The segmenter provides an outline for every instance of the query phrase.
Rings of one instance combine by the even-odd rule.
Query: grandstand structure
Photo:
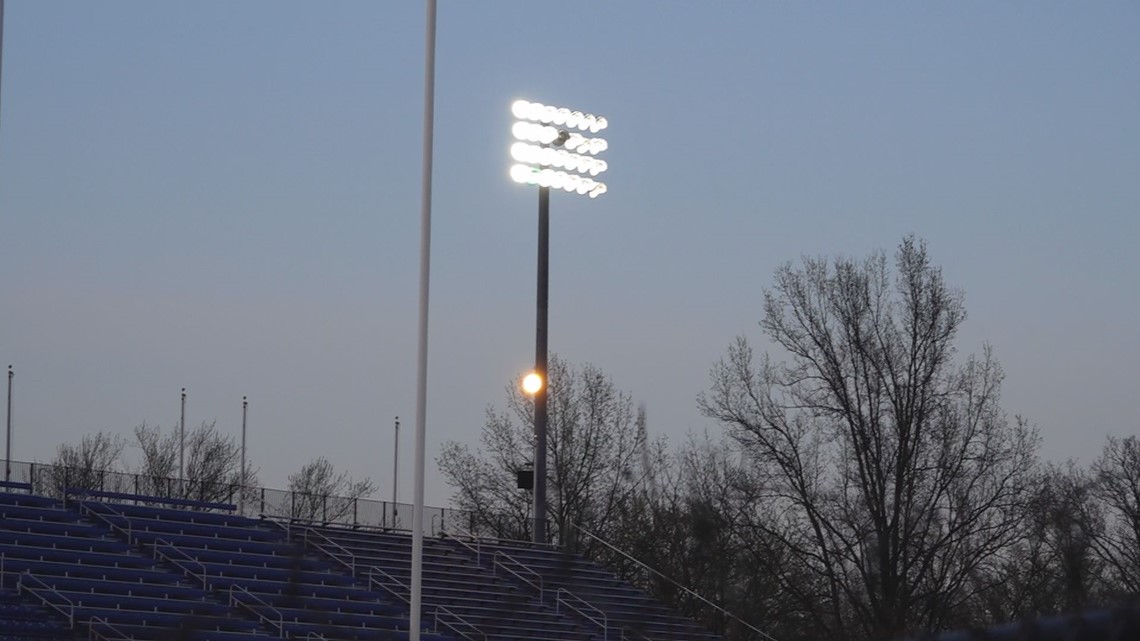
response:
[[[257,489],[243,514],[236,503],[207,499],[235,495],[235,488],[196,489],[119,473],[72,474],[51,466],[13,463],[16,481],[0,481],[0,641],[255,641],[281,639],[325,641],[405,641],[409,638],[411,533],[402,525],[410,520],[409,506],[327,497],[289,497],[289,493]],[[664,606],[594,562],[551,546],[475,536],[464,529],[465,513],[436,508],[424,522],[422,637],[426,641],[718,641],[722,638]],[[1140,638],[1140,602],[1119,608],[1008,624],[985,629],[946,632],[921,639],[944,641],[1131,641]],[[764,633],[748,626],[756,637],[774,641]]]
[[[388,525],[361,523],[359,506],[320,506],[322,514],[336,519],[302,519],[285,515],[238,513],[236,503],[124,491],[123,482],[61,488],[32,482],[0,482],[0,641],[43,639],[119,641],[299,639],[369,641],[405,641],[409,636],[411,532],[400,528],[396,513],[378,512]],[[591,561],[550,546],[478,538],[464,532],[457,514],[439,511],[424,523],[432,532],[425,542],[423,565],[424,587],[421,637],[427,641],[716,641],[720,638],[674,612]],[[272,504],[254,502],[252,510]]]

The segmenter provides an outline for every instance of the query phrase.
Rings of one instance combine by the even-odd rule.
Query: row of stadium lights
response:
[[[510,169],[509,175],[514,182],[563,190],[595,198],[607,191],[606,184],[594,179],[608,168],[607,162],[594,156],[609,148],[606,140],[599,137],[587,137],[573,130],[595,134],[608,127],[607,118],[595,115],[518,99],[511,106],[512,114],[519,119],[512,127],[512,134],[517,141],[511,147],[511,157],[517,162]]]

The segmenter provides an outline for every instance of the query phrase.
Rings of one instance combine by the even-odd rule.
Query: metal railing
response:
[[[581,533],[591,538],[612,551],[646,571],[660,578],[723,615],[735,621],[769,641],[776,641],[775,638],[718,605],[691,589],[648,565],[598,536],[576,524],[570,525]]]
[[[113,531],[125,536],[129,543],[134,543],[133,535],[130,526],[130,521],[127,519],[125,528],[115,523],[109,518],[107,514],[95,510],[92,505],[86,502],[80,502],[80,511],[103,522]],[[117,516],[122,516],[122,515],[112,510],[112,513]]]
[[[22,594],[26,592],[33,595],[45,605],[59,612],[67,618],[70,627],[74,630],[75,624],[74,611],[76,606],[72,601],[58,592],[54,588],[35,576],[29,570],[21,574],[17,584],[17,593]],[[61,600],[66,603],[66,607],[49,599],[45,593]],[[25,581],[38,583],[38,587],[26,586]]]
[[[229,606],[239,608],[243,608],[258,617],[261,622],[276,628],[279,637],[285,638],[284,621],[284,616],[276,607],[241,586],[231,585],[229,589]],[[268,616],[262,611],[237,596],[243,594],[256,603],[275,615],[276,619]]]
[[[127,635],[116,628],[106,619],[101,617],[93,616],[87,620],[89,641],[133,641],[133,637]],[[97,630],[96,625],[102,626],[103,631]],[[111,635],[106,634],[105,631],[111,633]]]
[[[449,537],[464,546],[476,556],[476,564],[481,564],[481,540],[460,527],[456,527],[456,534]],[[475,541],[474,546],[468,541]]]
[[[373,566],[369,566],[366,577],[370,588],[374,584],[384,590],[391,594],[404,604],[410,606],[410,590],[407,585],[397,579],[382,569]],[[403,589],[403,594],[391,585],[392,584]],[[376,577],[382,577],[382,579]]]
[[[477,627],[445,607],[443,606],[435,606],[434,611],[434,615],[435,627],[434,632],[439,633],[441,626],[445,627],[457,635],[469,641],[486,641],[488,636]],[[450,621],[444,620],[441,616],[441,612],[452,620]]]
[[[563,606],[601,627],[603,641],[608,641],[608,620],[605,612],[565,588],[559,588],[556,593],[555,603],[556,611],[560,613]]]
[[[164,560],[177,567],[190,576],[201,581],[204,590],[209,590],[208,572],[205,565],[200,561],[188,553],[169,542],[162,539],[156,539],[153,545],[153,555],[156,560]],[[176,553],[181,556],[181,559],[176,559],[160,550],[159,545],[166,546],[167,549]],[[197,565],[201,573],[200,575],[184,565],[185,560]]]
[[[540,601],[543,599],[544,593],[542,576],[521,562],[500,550],[496,551],[493,562],[493,574],[497,576],[497,571],[500,567],[506,572],[535,589],[538,593]]]
[[[335,541],[323,533],[311,527],[305,527],[303,531],[303,544],[312,546],[348,569],[352,575],[356,575],[356,556],[343,545]],[[311,542],[311,538],[318,539],[320,542]],[[337,555],[344,555],[346,559]],[[330,552],[329,548],[334,548]]]
[[[173,478],[161,478],[106,469],[102,470],[59,466],[46,463],[12,461],[10,482],[30,484],[33,494],[63,498],[67,488],[114,492],[138,496],[137,504],[149,505],[147,499],[176,498],[240,504],[242,516],[313,522],[325,524],[361,526],[401,531],[412,531],[413,505],[372,499],[364,497],[356,498],[298,492],[228,483],[208,483],[188,478],[183,484]],[[425,506],[424,534],[435,537],[445,533],[454,525],[474,522],[472,514],[464,510]]]

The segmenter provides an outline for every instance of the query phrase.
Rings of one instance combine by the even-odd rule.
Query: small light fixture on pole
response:
[[[535,385],[534,398],[534,427],[535,431],[533,541],[546,544],[547,359],[547,334],[549,263],[549,196],[551,187],[594,198],[606,192],[607,186],[595,178],[609,167],[596,155],[608,149],[608,143],[602,138],[583,135],[595,134],[609,126],[605,117],[517,99],[510,108],[517,120],[511,128],[515,141],[509,150],[514,161],[509,173],[514,182],[539,186],[538,257],[537,277],[536,362],[531,383]]]
[[[522,381],[522,388],[524,392],[533,397],[543,386],[543,380],[541,376],[534,372],[531,372],[524,377]]]

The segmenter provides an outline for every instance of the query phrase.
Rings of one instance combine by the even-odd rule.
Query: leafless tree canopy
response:
[[[288,478],[288,489],[292,493],[291,516],[298,519],[317,521],[335,521],[351,514],[356,500],[369,496],[376,491],[377,486],[370,478],[354,479],[345,472],[337,473],[332,463],[323,457],[317,457]]]
[[[1109,438],[1101,457],[1093,466],[1096,483],[1093,490],[1102,503],[1105,513],[1106,524],[1102,535],[1095,541],[1097,553],[1105,564],[1111,582],[1118,591],[1135,594],[1140,592],[1140,442],[1135,435],[1124,439]]]
[[[765,356],[757,363],[749,344],[742,337],[713,369],[711,389],[699,399],[704,413],[720,422],[749,458],[748,477],[740,491],[749,498],[738,517],[782,562],[771,567],[772,579],[797,600],[802,614],[828,639],[861,639],[943,627],[962,603],[986,588],[975,579],[1016,541],[1031,495],[1037,436],[1022,420],[1009,421],[998,404],[1003,372],[989,349],[956,365],[954,339],[966,314],[961,294],[945,285],[940,270],[932,266],[923,243],[907,237],[896,252],[893,275],[882,252],[865,259],[810,259],[778,269],[773,288],[765,293],[764,333],[787,356],[784,362]]]
[[[593,365],[574,367],[554,355],[548,362],[548,498],[554,534],[570,538],[574,525],[603,534],[612,531],[621,511],[645,489],[649,466],[645,458],[649,447],[644,410],[635,410],[631,395],[618,389],[610,378]],[[507,403],[504,412],[489,407],[478,450],[454,441],[445,443],[437,464],[455,492],[453,499],[456,506],[474,513],[478,528],[504,538],[529,539],[532,493],[517,489],[516,472],[533,462],[533,401],[513,382],[507,385]]]
[[[46,486],[53,495],[62,497],[67,489],[102,489],[106,473],[113,471],[119,463],[125,444],[121,437],[105,432],[99,432],[92,435],[85,435],[78,444],[60,444],[57,448],[56,454],[51,467],[46,469]]]

